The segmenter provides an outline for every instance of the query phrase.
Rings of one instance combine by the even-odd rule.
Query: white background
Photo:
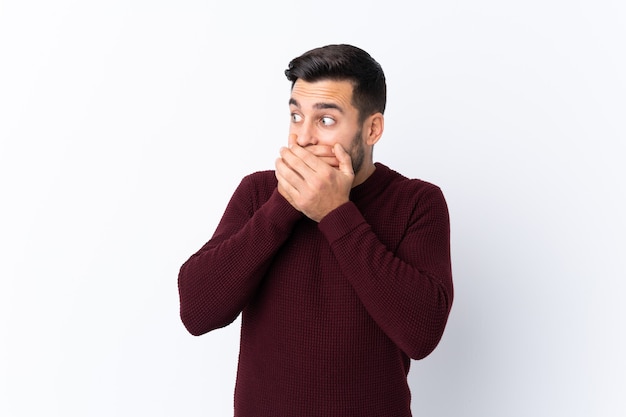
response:
[[[386,70],[389,91],[385,133],[375,150],[375,159],[405,174],[441,185],[450,207],[456,298],[444,338],[432,356],[413,364],[410,376],[415,416],[626,416],[625,306],[626,250],[624,141],[626,137],[626,3],[620,0],[426,1],[139,1],[13,1],[0,1],[0,416],[230,416],[238,345],[238,323],[198,338],[187,334],[178,317],[177,275],[179,266],[210,237],[233,190],[243,175],[259,169],[270,169],[287,134],[289,84],[282,73],[290,59],[312,48],[330,43],[352,43],[369,51]]]

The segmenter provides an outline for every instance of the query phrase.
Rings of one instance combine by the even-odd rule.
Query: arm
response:
[[[438,188],[434,188],[418,201],[407,230],[395,253],[390,252],[381,242],[369,226],[356,206],[350,202],[343,205],[327,215],[318,225],[328,240],[343,273],[351,283],[369,313],[385,333],[409,356],[414,359],[425,358],[436,347],[443,333],[452,304],[453,290],[450,261],[449,222],[447,207],[443,196]]]
[[[274,255],[288,237],[294,224],[302,215],[289,204],[276,190],[274,185],[273,192],[266,183],[266,192],[271,194],[268,200],[258,208],[254,207],[254,196],[260,192],[252,183],[250,177],[246,177],[234,193],[212,238],[196,253],[189,258],[181,267],[178,278],[181,320],[191,334],[200,335],[229,324],[236,318],[254,294]]]

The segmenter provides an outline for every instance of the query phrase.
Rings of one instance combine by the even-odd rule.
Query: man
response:
[[[443,334],[453,299],[447,205],[439,188],[426,182],[406,178],[380,163],[373,163],[373,147],[383,135],[386,98],[385,77],[381,67],[367,52],[349,45],[330,45],[310,51],[291,61],[285,75],[293,83],[289,103],[291,117],[288,146],[280,150],[274,171],[256,172],[244,178],[233,195],[212,238],[182,265],[179,276],[181,318],[188,331],[197,336],[232,323],[242,312],[240,351],[235,397],[235,417],[379,416],[410,417],[410,395],[407,379],[411,358],[422,359],[434,349]]]

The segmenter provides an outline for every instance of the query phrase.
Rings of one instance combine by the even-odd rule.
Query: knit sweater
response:
[[[236,417],[409,417],[411,398],[407,378],[411,359],[423,359],[436,347],[444,331],[453,298],[447,204],[439,188],[424,181],[407,178],[376,162],[376,170],[366,181],[351,190],[350,201],[335,209],[317,223],[297,211],[277,192],[277,182],[273,171],[258,172],[245,177],[233,195],[212,238],[182,265],[178,278],[181,320],[191,334],[199,335],[230,324],[242,313],[240,349],[234,404]]]

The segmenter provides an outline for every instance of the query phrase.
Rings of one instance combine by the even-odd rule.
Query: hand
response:
[[[319,157],[321,160],[334,167],[337,168],[339,167],[339,162],[335,154],[332,146],[322,145],[309,145],[304,148],[308,151]],[[291,133],[288,138],[288,142],[289,146],[297,145],[297,135]]]
[[[338,143],[332,147],[316,145],[303,148],[290,139],[290,148],[281,148],[280,157],[276,161],[276,176],[278,180],[278,191],[297,209],[313,220],[318,222],[331,211],[348,201],[354,177],[350,155]]]
[[[333,147],[329,146],[321,145],[310,145],[304,148],[304,149],[316,156],[321,160],[327,164],[334,168],[339,168],[339,162],[334,152]]]

